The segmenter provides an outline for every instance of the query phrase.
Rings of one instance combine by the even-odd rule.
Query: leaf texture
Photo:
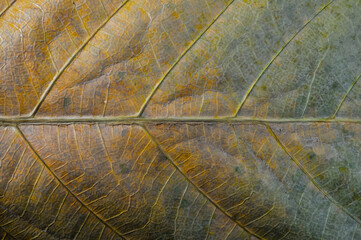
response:
[[[361,3],[356,0],[196,0],[56,0],[3,0],[0,6],[0,239],[91,239],[151,239],[232,239],[236,240],[257,239],[361,239],[360,116],[361,16]]]

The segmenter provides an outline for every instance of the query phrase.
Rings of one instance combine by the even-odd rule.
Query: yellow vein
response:
[[[123,239],[125,239],[119,232],[110,225],[94,212],[84,203],[71,191],[51,169],[46,163],[40,156],[25,136],[21,130],[17,127],[15,127],[18,133],[26,143],[31,150],[36,156],[37,158],[47,170],[62,186],[70,195],[84,207],[87,211],[95,216],[100,222],[106,226],[116,234]]]
[[[350,212],[341,205],[331,196],[319,186],[312,176],[302,165],[297,159],[293,157],[293,156],[283,144],[278,137],[274,132],[271,127],[267,124],[264,124],[269,132],[278,144],[282,149],[291,159],[300,169],[309,179],[312,183],[325,197],[329,199],[330,202],[336,206],[355,221],[356,222],[361,225],[361,223],[359,219],[351,214]]]
[[[164,81],[170,73],[176,66],[180,61],[190,50],[202,37],[211,27],[221,16],[229,7],[235,0],[231,0],[222,11],[218,13],[218,14],[206,28],[197,36],[195,40],[189,44],[188,48],[184,50],[182,54],[177,58],[173,64],[163,76],[160,80],[156,85],[150,94],[149,94],[144,103],[140,109],[137,115],[138,117],[142,115],[151,99]]]
[[[131,0],[126,0],[109,16],[106,19],[83,43],[73,54],[62,67],[54,76],[52,80],[49,84],[45,91],[44,91],[37,104],[33,110],[29,115],[30,117],[34,117],[34,116],[37,112],[47,96],[50,92],[52,88],[63,73],[66,69],[76,58],[79,54],[94,37],[109,21],[112,17],[118,13],[126,3],[130,1]]]
[[[263,239],[262,237],[254,233],[249,230],[243,225],[233,218],[233,216],[231,215],[208,196],[206,192],[205,192],[201,189],[191,180],[186,176],[178,166],[172,159],[163,149],[158,142],[148,130],[144,125],[139,124],[140,127],[142,127],[147,135],[155,145],[156,145],[159,150],[168,160],[179,173],[202,195],[211,203],[225,215],[229,218],[239,226],[245,231],[250,234],[258,238],[259,239]]]
[[[255,86],[265,73],[273,63],[275,60],[284,50],[300,32],[307,27],[307,25],[313,21],[318,15],[335,1],[336,0],[333,0],[324,6],[311,18],[295,33],[291,36],[291,37],[279,50],[272,58],[269,63],[265,66],[258,76],[252,84],[242,99],[240,104],[237,108],[236,113],[235,111],[234,117],[236,117],[243,106],[248,97],[254,88]]]
[[[355,85],[361,77],[361,74],[357,76],[353,82],[344,96],[341,100],[335,112],[331,117],[331,119],[334,119],[341,107],[343,103]]]
[[[8,9],[12,6],[13,6],[13,4],[17,1],[15,0],[11,2],[10,2],[6,8],[0,13],[0,17],[2,17]]]

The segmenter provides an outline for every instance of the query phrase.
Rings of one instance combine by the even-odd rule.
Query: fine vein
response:
[[[63,73],[66,69],[76,58],[79,54],[94,37],[109,21],[113,16],[119,12],[119,10],[130,0],[126,0],[125,2],[120,5],[111,15],[107,17],[103,23],[88,37],[83,43],[73,54],[56,74],[53,78],[44,92],[41,96],[38,102],[33,110],[30,114],[29,117],[34,117],[37,112],[47,96],[50,92],[52,88]]]
[[[237,116],[244,104],[250,94],[254,88],[255,86],[265,73],[273,63],[275,60],[284,50],[301,31],[306,28],[306,26],[310,23],[324,10],[331,4],[336,0],[333,0],[327,4],[323,7],[311,18],[295,33],[291,36],[291,37],[279,50],[272,58],[269,63],[265,66],[261,72],[252,84],[242,99],[240,104],[237,109],[234,115],[235,116]]]
[[[29,147],[34,154],[35,154],[37,158],[42,164],[49,172],[62,186],[66,191],[84,207],[87,211],[95,216],[100,222],[106,226],[111,230],[117,235],[123,239],[125,240],[125,239],[119,232],[106,222],[99,216],[93,211],[75,195],[61,180],[50,168],[40,156],[34,148],[30,143],[21,130],[17,127],[16,128],[16,129],[19,134]]]

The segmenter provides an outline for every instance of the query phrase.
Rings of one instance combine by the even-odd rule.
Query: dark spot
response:
[[[238,166],[235,167],[235,172],[242,174],[243,173],[242,169]]]
[[[353,193],[352,200],[355,201],[359,200],[360,198],[360,197],[357,193]]]
[[[261,186],[260,185],[257,185],[253,186],[253,191],[256,192],[260,192],[261,188]]]
[[[185,208],[189,206],[190,205],[190,201],[189,201],[186,199],[182,199],[180,206],[181,208]]]
[[[348,130],[344,127],[346,126],[342,125],[341,132],[344,134],[348,133]]]
[[[325,176],[324,178],[324,175],[319,175],[318,177],[321,181],[324,180]]]
[[[165,162],[168,161],[167,157],[163,155],[162,154],[159,158],[160,163],[161,162]]]
[[[176,186],[176,188],[175,186],[173,190],[174,192],[175,193],[182,193],[183,191],[183,190],[180,186]]]
[[[126,74],[126,72],[121,71],[117,73],[117,77],[119,78],[115,78],[115,82],[119,82],[123,80],[123,79]]]
[[[339,171],[344,174],[348,172],[348,169],[345,167],[339,167]]]
[[[128,128],[124,128],[123,130],[122,128],[121,136],[124,137],[124,136],[128,136],[128,132],[129,132]]]
[[[333,84],[332,82],[331,88],[333,89],[337,89],[338,87],[338,85],[335,81]]]
[[[130,168],[125,164],[119,164],[120,172],[123,174],[128,174],[130,172]]]
[[[307,154],[308,159],[313,160],[317,155],[313,152],[311,152]]]
[[[65,108],[69,106],[71,102],[71,98],[67,97],[65,97],[63,101],[63,107]]]

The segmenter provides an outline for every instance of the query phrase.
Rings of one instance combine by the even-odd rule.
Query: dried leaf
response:
[[[361,51],[361,3],[356,0],[282,0],[276,1],[250,0],[148,0],[14,0],[0,2],[0,239],[274,239],[361,239],[361,163],[360,79]]]

